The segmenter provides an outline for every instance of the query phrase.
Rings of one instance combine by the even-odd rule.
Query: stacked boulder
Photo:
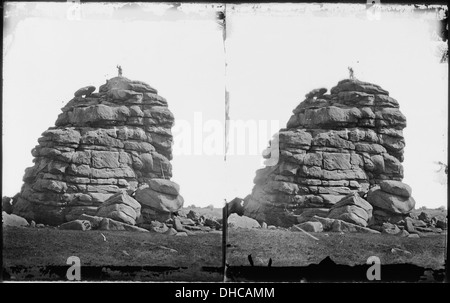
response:
[[[415,203],[408,186],[402,183],[403,175],[402,165],[405,142],[402,131],[406,126],[406,117],[400,112],[398,103],[388,92],[377,85],[353,79],[347,79],[339,82],[328,94],[326,88],[316,89],[306,95],[306,99],[296,107],[285,128],[281,129],[268,148],[263,154],[266,159],[267,166],[257,171],[252,192],[245,200],[245,215],[270,224],[287,227],[315,216],[335,218],[341,218],[345,221],[362,227],[373,224],[379,224],[399,215],[405,216],[413,209]],[[273,148],[278,151],[278,161],[268,161],[274,158]]]
[[[153,179],[163,179],[169,183],[172,176],[172,139],[171,128],[174,123],[174,118],[165,99],[157,94],[157,90],[144,82],[131,80],[120,76],[109,80],[96,91],[94,86],[83,87],[74,93],[75,97],[64,106],[54,126],[45,131],[38,140],[39,144],[32,151],[34,166],[26,169],[23,179],[24,183],[16,202],[13,206],[13,212],[28,219],[51,225],[57,225],[77,218],[82,214],[94,216],[100,215],[116,219],[133,225],[140,216],[139,204],[148,205],[165,204],[165,197],[156,195],[146,197],[138,203],[124,193],[126,191],[132,196],[133,192]],[[179,202],[168,211],[175,211],[184,203],[177,190],[171,193]],[[145,199],[152,199],[151,203]]]
[[[131,225],[135,225],[137,220],[141,217],[141,205],[134,199],[128,195],[126,191],[122,191],[114,195],[104,202],[99,208],[95,216],[109,218],[126,223]]]
[[[384,180],[379,183],[379,185],[371,188],[368,193],[367,199],[375,207],[374,213],[378,221],[377,223],[381,223],[385,222],[396,223],[404,219],[410,212],[414,208],[415,202],[411,195],[412,190],[408,185],[398,181],[388,180]]]
[[[344,221],[366,227],[370,222],[371,224],[373,218],[372,213],[373,209],[372,205],[363,199],[356,193],[349,195],[338,202],[332,206],[327,216],[329,218],[335,219],[339,219]]]
[[[147,184],[141,187],[136,191],[135,196],[136,199],[141,202],[142,206],[143,222],[150,222],[154,220],[163,222],[170,218],[172,214],[177,212],[183,205],[184,201],[182,197],[179,193],[179,185],[169,180],[156,178],[158,179],[154,179],[148,180]]]

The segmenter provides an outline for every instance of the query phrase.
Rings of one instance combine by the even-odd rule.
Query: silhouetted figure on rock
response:
[[[352,67],[348,67],[349,73],[349,79],[353,80],[355,79],[354,75],[354,71]]]

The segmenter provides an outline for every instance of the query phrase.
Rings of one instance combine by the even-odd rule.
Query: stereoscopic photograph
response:
[[[280,282],[303,283],[330,282],[419,282],[437,283],[446,281],[448,193],[448,8],[446,4],[396,4],[377,1],[340,3],[131,3],[75,2],[4,2],[3,28],[2,163],[2,282],[190,282],[171,297],[274,297],[274,288],[221,288],[217,293],[195,290],[195,282]]]

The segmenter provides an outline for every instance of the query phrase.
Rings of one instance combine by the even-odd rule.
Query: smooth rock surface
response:
[[[12,214],[8,214],[4,211],[2,211],[2,225],[7,226],[29,226],[29,224],[26,219],[16,215]]]

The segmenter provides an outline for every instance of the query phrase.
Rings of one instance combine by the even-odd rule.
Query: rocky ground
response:
[[[82,279],[91,280],[189,281],[223,281],[223,271],[221,267],[221,230],[211,228],[207,231],[192,231],[186,236],[169,235],[155,231],[141,232],[122,230],[65,230],[41,225],[37,227],[25,226],[20,227],[3,226],[3,280],[64,280],[68,266],[66,262],[69,256],[79,256],[82,267]],[[266,266],[272,258],[272,267],[301,266],[318,263],[328,256],[336,263],[350,265],[365,264],[369,256],[378,256],[383,264],[408,263],[431,269],[443,269],[446,247],[446,229],[439,234],[418,232],[419,238],[400,237],[388,234],[373,234],[330,232],[305,232],[271,226],[260,227],[255,220],[233,214],[229,219],[227,262],[233,266],[249,266],[248,255],[252,255],[254,266]],[[195,212],[201,216],[210,218],[219,217],[221,210],[208,208],[184,208],[181,213]],[[446,211],[430,210],[424,212],[434,216],[446,216]],[[419,216],[423,211],[417,211]]]
[[[13,227],[6,227],[3,231],[3,252],[4,268],[3,279],[23,281],[36,280],[65,280],[65,274],[70,265],[66,265],[68,256],[79,256],[81,263],[81,280],[106,280],[169,281],[173,280],[216,281],[223,281],[222,273],[207,269],[208,267],[219,268],[221,264],[221,233],[217,232],[187,237],[179,237],[163,235],[156,233],[138,233],[127,231],[98,231],[94,230],[84,231],[62,230],[47,228]]]
[[[369,256],[378,256],[383,264],[410,263],[424,267],[436,269],[443,268],[446,245],[446,234],[427,236],[419,239],[401,238],[390,236],[375,234],[347,233],[311,233],[317,240],[310,237],[306,234],[281,230],[245,229],[231,229],[229,235],[228,263],[235,265],[249,265],[248,254],[252,255],[254,265],[267,266],[269,259],[272,259],[272,266],[305,266],[309,264],[318,263],[328,256],[337,263],[346,265],[365,264]]]

